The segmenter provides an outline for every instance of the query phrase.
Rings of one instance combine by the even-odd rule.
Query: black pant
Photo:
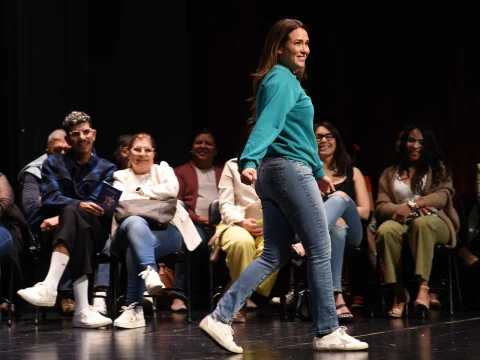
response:
[[[63,244],[67,249],[70,255],[70,260],[68,265],[71,275],[72,283],[84,275],[93,273],[92,266],[92,258],[95,253],[102,250],[106,242],[108,233],[105,229],[108,222],[107,218],[96,216],[80,208],[73,205],[68,205],[62,209],[59,215],[59,224],[54,234],[53,246]]]

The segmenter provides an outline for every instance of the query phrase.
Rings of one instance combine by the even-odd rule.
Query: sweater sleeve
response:
[[[240,159],[240,169],[251,168],[255,169],[259,166],[259,162],[265,155],[268,147],[278,136],[283,129],[288,112],[294,107],[299,95],[298,90],[295,86],[294,79],[285,78],[290,74],[276,73],[263,84],[260,87],[257,99],[256,110],[258,115],[256,124],[251,134]]]
[[[27,218],[38,212],[42,207],[40,191],[41,184],[40,180],[36,178],[33,174],[26,172],[24,178],[22,190],[22,207],[25,214]]]

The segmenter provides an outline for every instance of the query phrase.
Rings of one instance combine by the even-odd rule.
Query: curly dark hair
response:
[[[331,162],[330,170],[334,171],[334,175],[338,177],[342,177],[346,175],[348,167],[350,166],[352,162],[342,138],[339,132],[334,125],[326,121],[322,121],[314,124],[314,129],[315,133],[318,127],[324,127],[331,132],[336,141],[336,148],[334,152],[333,159],[332,164]]]
[[[90,126],[92,126],[92,122],[90,117],[87,113],[80,111],[72,111],[65,117],[62,123],[62,128],[68,135],[70,131],[70,130],[73,125],[79,124],[84,122],[88,122]]]
[[[403,129],[403,133],[400,139],[400,145],[399,150],[393,164],[398,166],[400,173],[404,171],[409,175],[409,168],[412,167],[416,170],[411,182],[411,186],[413,193],[422,194],[422,179],[427,173],[430,168],[432,169],[432,185],[437,185],[442,182],[450,181],[452,175],[451,170],[432,130],[429,126],[422,124],[409,124]],[[419,160],[412,163],[409,159],[406,147],[407,142],[411,132],[416,129],[420,130],[423,137],[423,146]]]

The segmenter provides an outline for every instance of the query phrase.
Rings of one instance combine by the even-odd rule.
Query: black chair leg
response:
[[[210,260],[209,262],[209,280],[210,302],[210,312],[213,312],[214,310],[214,297],[213,278],[213,264]]]
[[[459,307],[461,307],[463,302],[461,290],[461,284],[460,284],[458,268],[457,260],[454,256],[453,259],[453,269],[455,277],[456,286],[458,299],[458,303]]]
[[[8,323],[7,321],[8,326],[11,326],[12,322],[12,311],[13,293],[14,275],[15,267],[13,262],[12,260],[10,267],[10,274],[9,293],[8,312]]]
[[[191,311],[192,304],[191,283],[191,276],[190,257],[190,253],[187,249],[186,253],[187,273],[187,322],[191,324]]]
[[[117,258],[113,255],[111,255],[110,270],[110,287],[109,291],[111,292],[110,298],[111,296],[111,309],[111,313],[115,319],[117,315],[117,303],[118,271],[118,263]]]
[[[453,315],[454,313],[453,310],[453,300],[452,281],[452,267],[453,257],[451,252],[449,252],[448,257],[448,285],[449,299],[450,315],[454,316]]]

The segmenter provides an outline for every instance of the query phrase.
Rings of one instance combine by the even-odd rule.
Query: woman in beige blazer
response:
[[[426,125],[409,125],[404,129],[398,154],[395,164],[385,170],[379,181],[379,189],[375,212],[377,220],[381,224],[376,235],[376,241],[380,255],[385,265],[385,282],[394,285],[395,296],[392,308],[387,314],[391,317],[401,317],[409,300],[408,294],[402,283],[402,265],[405,260],[402,256],[407,253],[403,250],[404,246],[408,246],[413,257],[416,275],[419,281],[418,294],[414,304],[417,309],[428,310],[430,305],[429,288],[428,283],[431,271],[435,244],[443,244],[447,247],[454,248],[456,243],[456,233],[459,228],[459,220],[452,201],[455,192],[452,183],[451,172],[433,133]]]

